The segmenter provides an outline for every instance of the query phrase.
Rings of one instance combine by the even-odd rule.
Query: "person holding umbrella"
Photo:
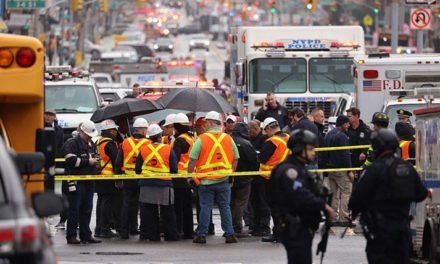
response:
[[[159,213],[159,208],[163,221],[163,225],[165,237],[165,241],[175,241],[179,240],[176,224],[174,206],[174,195],[173,184],[171,178],[164,177],[159,179],[143,179],[138,182],[141,187],[139,199],[140,203],[141,222],[140,229],[140,240],[160,241],[160,231],[159,224],[160,220]],[[147,134],[152,142],[147,142],[142,145],[136,163],[135,169],[137,174],[152,175],[159,173],[177,173],[178,168],[176,156],[170,145],[161,143],[162,137],[162,129],[158,125],[154,124],[148,128]]]
[[[123,141],[117,161],[116,172],[118,174],[123,174],[132,175],[136,174],[135,170],[136,160],[139,154],[139,150],[142,145],[147,143],[150,141],[146,138],[148,126],[148,121],[143,118],[137,118],[133,124],[134,130],[134,134]],[[121,224],[120,239],[129,239],[129,235],[135,235],[139,234],[138,227],[138,219],[139,187],[136,180],[124,180],[123,185],[123,194],[121,214]]]

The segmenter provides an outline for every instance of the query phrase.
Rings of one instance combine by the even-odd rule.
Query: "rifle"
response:
[[[323,228],[322,226],[321,236],[321,240],[317,246],[316,256],[317,254],[318,256],[321,252],[321,261],[320,263],[322,264],[323,262],[324,255],[326,251],[329,234],[329,233],[331,226],[331,225],[328,214],[326,212],[326,216],[325,220]],[[331,204],[332,196],[332,194],[328,194],[326,199],[328,204]]]

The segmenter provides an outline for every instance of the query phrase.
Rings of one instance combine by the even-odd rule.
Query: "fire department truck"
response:
[[[308,112],[319,106],[323,109],[326,117],[338,115],[351,106],[354,89],[351,67],[353,57],[365,54],[364,39],[364,33],[361,27],[355,26],[320,26],[306,27],[232,27],[229,39],[231,47],[230,64],[233,103],[243,117],[252,118],[263,104],[267,93],[271,92],[275,93],[278,101],[289,109],[299,107]]]
[[[425,96],[420,95],[420,88],[440,87],[440,55],[436,54],[422,54],[400,55],[378,54],[369,54],[371,55],[357,57],[354,59],[353,72],[356,90],[355,99],[355,106],[361,110],[361,117],[365,120],[371,120],[372,115],[376,112],[381,111],[386,113],[390,118],[390,127],[393,128],[398,119],[396,111],[399,109],[404,109],[411,112],[415,109],[425,107],[427,102]],[[429,96],[429,102],[435,105],[440,104],[440,98],[437,96]],[[414,115],[410,120],[415,121]]]

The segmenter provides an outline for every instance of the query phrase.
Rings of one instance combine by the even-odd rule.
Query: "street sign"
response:
[[[432,18],[431,11],[430,9],[422,8],[413,8],[411,9],[410,18],[410,25],[411,29],[416,30],[429,30],[431,27],[431,22]]]
[[[436,0],[405,0],[405,3],[409,5],[432,5],[436,4]]]
[[[372,17],[369,15],[365,15],[363,19],[363,23],[365,26],[369,26],[368,27],[373,25],[373,21],[374,21]]]
[[[46,5],[45,0],[7,0],[6,4],[6,8],[9,9],[30,9],[45,8]]]

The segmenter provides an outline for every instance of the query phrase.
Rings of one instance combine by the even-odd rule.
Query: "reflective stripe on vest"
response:
[[[401,155],[403,160],[408,160],[410,158],[409,151],[409,147],[412,141],[410,141],[402,140],[401,142],[400,140]]]
[[[196,171],[201,173],[214,171],[224,173],[232,173],[233,170],[232,165],[234,158],[234,154],[232,144],[232,138],[228,134],[220,132],[207,132],[199,136],[202,143],[201,154],[198,159],[196,165]],[[225,178],[225,176],[210,176],[201,178],[201,180],[211,180],[216,179]],[[210,153],[207,155],[205,154]]]
[[[105,152],[105,148],[108,143],[114,140],[108,137],[102,137],[100,138],[99,138],[96,144],[97,144],[97,150],[100,156],[100,163],[101,171],[100,175],[113,175],[114,173],[112,164],[110,158]]]
[[[144,161],[142,165],[142,174],[145,175],[156,173],[169,173],[170,171],[169,163],[171,146],[164,144],[157,144],[149,143],[151,144],[142,145],[140,151]],[[161,178],[161,180],[171,180],[171,178]]]
[[[275,135],[270,138],[266,140],[271,141],[276,147],[276,149],[272,155],[266,163],[261,163],[260,166],[260,171],[271,171],[276,165],[285,160],[290,153],[290,151],[287,147],[287,142],[289,138],[289,136],[283,137],[277,136],[279,135]],[[266,179],[270,179],[270,175],[261,175],[262,177]]]
[[[125,174],[130,174],[128,175],[136,174],[135,171],[136,160],[139,153],[139,152],[140,147],[145,143],[149,140],[145,138],[137,139],[133,138],[135,137],[130,137],[126,139],[125,139],[122,145],[123,153],[124,151],[123,169],[125,172]]]
[[[179,162],[178,163],[178,173],[187,173],[189,162],[190,158],[189,155],[192,149],[194,142],[194,140],[187,134],[182,134],[177,138],[182,138],[189,144],[189,148],[187,152],[185,153],[181,153]]]

